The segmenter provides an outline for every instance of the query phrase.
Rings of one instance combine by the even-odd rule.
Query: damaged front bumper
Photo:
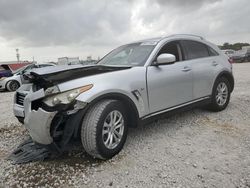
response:
[[[18,91],[15,98],[16,98],[14,106],[14,114],[18,117],[24,117],[24,125],[27,129],[29,132],[29,134],[34,142],[45,145],[51,144],[53,141],[53,139],[50,134],[50,126],[53,119],[57,112],[58,111],[50,112],[46,111],[40,107],[37,109],[32,109],[32,102],[42,98],[45,96],[44,90],[40,89],[41,90],[39,90],[35,92],[28,91],[30,92],[24,92]],[[20,96],[23,96],[23,101],[19,101],[21,100],[17,98]]]
[[[40,144],[47,145],[51,144],[53,142],[53,138],[51,137],[50,132],[51,123],[53,119],[57,112],[48,112],[42,109],[43,108],[38,108],[38,110],[33,110],[25,117],[24,122],[25,127],[27,128],[32,139],[34,141]]]
[[[39,144],[44,145],[48,145],[53,144],[54,140],[53,139],[53,135],[51,131],[53,120],[55,116],[62,115],[67,118],[76,113],[85,107],[86,103],[78,101],[74,103],[63,106],[66,108],[46,108],[42,105],[38,106],[39,107],[34,108],[34,103],[39,100],[43,99],[45,97],[45,93],[43,89],[33,92],[30,90],[27,94],[27,92],[18,91],[15,98],[14,113],[17,118],[24,118],[24,125],[27,129],[33,141]],[[24,96],[22,102],[17,96]]]
[[[11,160],[13,164],[19,164],[43,160],[60,156],[63,152],[68,151],[72,149],[72,146],[68,143],[70,143],[71,138],[76,138],[80,123],[86,109],[86,103],[80,101],[76,101],[73,103],[68,105],[63,108],[57,107],[56,109],[44,107],[43,105],[37,108],[32,107],[36,101],[44,97],[43,90],[36,92],[29,92],[28,94],[20,93],[25,96],[22,106],[21,103],[17,104],[17,100],[15,100],[14,109],[15,116],[24,118],[24,125],[29,132],[30,138],[24,142],[19,146],[11,153],[7,159]],[[57,128],[59,128],[60,136],[60,140],[55,136],[58,136]]]

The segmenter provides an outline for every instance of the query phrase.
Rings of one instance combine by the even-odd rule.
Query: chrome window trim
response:
[[[179,36],[181,37],[171,38],[167,37],[160,40],[151,53],[146,62],[144,65],[145,67],[152,66],[153,66],[153,62],[156,57],[156,56],[162,47],[168,43],[171,42],[175,41],[180,42],[180,47],[181,45],[181,41],[184,40],[192,41],[200,43],[211,48],[216,52],[219,54],[221,54],[215,49],[214,49],[213,45],[212,45],[208,42],[204,40],[199,39],[192,37],[184,37]],[[192,59],[184,59],[185,55],[186,54],[181,54],[183,55],[182,60],[177,62],[185,62],[185,61],[201,59],[206,58],[215,57],[217,56],[210,56],[198,58]],[[185,51],[183,48],[181,49],[184,51]],[[182,52],[184,53],[186,52]]]

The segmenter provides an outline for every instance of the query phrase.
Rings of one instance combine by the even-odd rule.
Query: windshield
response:
[[[143,43],[135,43],[122,46],[116,49],[111,52],[98,62],[99,65],[105,65],[124,66],[143,66],[145,63],[150,54],[154,48],[156,44],[151,42]]]

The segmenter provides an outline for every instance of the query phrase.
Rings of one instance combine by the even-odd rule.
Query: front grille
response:
[[[24,99],[26,95],[26,94],[21,93],[17,92],[16,95],[16,103],[22,106],[24,106]]]

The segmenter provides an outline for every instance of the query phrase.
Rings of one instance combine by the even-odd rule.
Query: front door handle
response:
[[[219,64],[215,61],[213,61],[212,64],[213,66],[217,66]]]
[[[191,70],[191,68],[187,66],[186,66],[181,70],[184,72],[192,71]]]

